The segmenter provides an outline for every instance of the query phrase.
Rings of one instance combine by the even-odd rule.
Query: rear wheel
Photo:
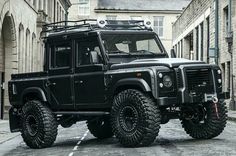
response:
[[[192,113],[191,118],[186,118],[182,120],[182,125],[186,132],[188,134],[192,137],[198,139],[210,139],[217,136],[221,134],[224,129],[226,125],[227,115],[227,111],[225,105],[225,103],[221,101],[215,104],[212,102],[200,104],[198,106]]]
[[[159,132],[160,124],[160,112],[153,99],[141,92],[137,90],[130,89],[122,92],[117,95],[114,99],[111,114],[111,123],[114,134],[122,145],[130,147],[141,146],[146,146],[152,144]]]
[[[113,135],[112,129],[111,127],[109,118],[99,118],[94,120],[90,120],[87,122],[87,126],[91,134],[99,139],[103,139],[112,137]]]
[[[22,111],[22,129],[21,134],[25,143],[31,148],[41,148],[50,147],[54,142],[56,140],[57,132],[58,125],[55,117],[51,111],[50,109],[45,106],[39,101],[34,100],[28,102],[23,106]]]

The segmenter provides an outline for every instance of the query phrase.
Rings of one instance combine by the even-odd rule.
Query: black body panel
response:
[[[198,102],[205,102],[212,97],[217,97],[222,99],[227,98],[226,94],[222,93],[221,74],[220,68],[215,65],[209,65],[200,61],[192,61],[184,59],[177,59],[169,58],[159,38],[152,32],[144,30],[106,30],[100,31],[96,30],[90,31],[82,31],[76,32],[75,30],[72,32],[60,33],[52,35],[45,39],[45,56],[44,71],[40,72],[20,74],[13,74],[12,79],[9,83],[9,99],[12,106],[10,110],[10,123],[12,131],[19,131],[18,119],[22,107],[26,101],[35,99],[41,101],[57,114],[85,115],[86,114],[107,114],[110,110],[114,97],[120,92],[127,89],[136,89],[146,93],[161,107],[176,107],[187,104],[194,104]],[[109,55],[106,50],[104,41],[101,37],[101,34],[128,34],[136,33],[154,35],[158,45],[162,53],[154,55],[143,55],[119,54],[119,52]],[[121,44],[127,45],[130,41],[128,40]],[[134,48],[134,45],[128,47]],[[171,86],[166,86],[171,83]]]

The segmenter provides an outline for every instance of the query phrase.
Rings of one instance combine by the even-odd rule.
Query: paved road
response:
[[[176,156],[180,155],[193,156],[200,156],[204,155],[211,156],[227,156],[236,155],[236,123],[228,122],[227,126],[224,132],[218,137],[214,139],[208,140],[195,140],[186,135],[180,124],[178,120],[174,120],[169,123],[162,126],[160,133],[154,144],[149,147],[135,148],[125,148],[119,145],[119,144],[115,138],[112,138],[104,140],[98,140],[93,137],[87,130],[86,126],[84,122],[79,123],[68,129],[60,128],[58,138],[53,147],[45,149],[35,150],[28,148],[23,142],[21,137],[19,136],[1,144],[0,145],[0,155],[9,156],[28,156],[26,155],[35,156],[42,156],[40,155],[49,156],[98,156],[102,155],[107,156],[150,156],[154,155],[163,156]]]

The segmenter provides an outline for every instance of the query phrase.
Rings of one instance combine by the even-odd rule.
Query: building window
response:
[[[206,20],[207,24],[207,63],[209,63],[209,55],[210,41],[210,19],[208,16]]]
[[[106,15],[106,19],[109,20],[116,20],[117,16],[115,15]]]
[[[229,29],[229,19],[228,10],[228,6],[224,8],[224,29],[225,27],[224,31],[225,29],[225,34],[227,34]]]
[[[181,40],[180,43],[180,57],[183,58],[183,40]]]
[[[57,1],[57,21],[59,21],[59,3]]]
[[[200,29],[201,33],[201,37],[200,50],[201,50],[200,53],[201,56],[200,57],[201,61],[203,61],[203,56],[204,58],[203,54],[204,56],[203,50],[204,52],[204,25],[202,22],[200,25],[201,31]]]
[[[164,17],[162,16],[154,16],[154,31],[160,36],[158,37],[163,37],[163,33],[164,35],[163,30]]]
[[[90,0],[79,0],[78,7],[79,5],[79,15],[84,16],[89,16],[90,14]]]
[[[142,17],[140,16],[131,16],[131,18],[130,16],[131,20],[142,20]]]
[[[36,64],[34,60],[35,60],[36,48],[35,50],[36,40],[36,36],[33,32],[32,36],[32,40],[31,45],[32,43],[31,48],[32,57],[31,55],[32,58],[31,59],[31,71],[35,71],[35,68]]]
[[[196,27],[196,60],[199,60],[199,29],[200,28]]]
[[[232,89],[230,84],[231,74],[231,63],[229,60],[227,63],[227,79],[228,77],[227,82],[227,90],[229,93],[231,88]]]
[[[18,51],[18,65],[19,71],[20,73],[24,71],[23,66],[24,60],[23,62],[24,56],[24,52],[23,54],[24,49],[23,51],[24,45],[24,41],[23,43],[24,39],[24,36],[23,38],[24,34],[24,28],[22,24],[20,24],[19,29],[18,44],[19,42]]]
[[[34,8],[36,8],[37,2],[37,0],[33,0],[33,4]]]
[[[61,22],[62,20],[62,9],[60,5],[59,10],[59,18]]]
[[[23,67],[25,67],[24,72],[28,72],[29,66],[30,66],[29,61],[30,57],[29,59],[30,51],[30,32],[27,28],[26,32],[25,43],[25,60],[24,58],[25,64],[24,62],[25,66]]]

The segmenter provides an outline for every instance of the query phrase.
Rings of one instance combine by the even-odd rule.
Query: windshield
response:
[[[132,33],[134,34],[128,33],[130,34],[103,34],[102,37],[103,42],[106,52],[110,55],[108,56],[121,55],[151,55],[155,57],[156,55],[161,54],[165,54],[158,44],[156,36],[153,34],[142,34]]]

